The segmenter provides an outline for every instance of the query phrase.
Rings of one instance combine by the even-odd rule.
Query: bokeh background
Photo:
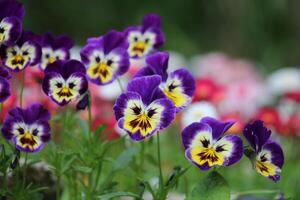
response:
[[[180,1],[176,0],[150,1],[132,0],[128,1],[120,0],[58,0],[54,1],[24,0],[23,2],[26,8],[25,27],[39,33],[43,33],[50,30],[56,34],[64,33],[72,37],[79,44],[83,44],[88,37],[101,35],[111,29],[123,30],[127,26],[134,24],[139,24],[143,16],[148,13],[153,12],[160,14],[163,19],[163,29],[166,35],[167,41],[165,45],[165,49],[175,50],[187,56],[210,51],[222,51],[232,56],[251,59],[263,65],[263,71],[269,71],[284,66],[300,64],[299,48],[300,40],[300,2],[296,0],[243,0],[239,1],[231,0],[224,1],[220,0],[194,0]]]

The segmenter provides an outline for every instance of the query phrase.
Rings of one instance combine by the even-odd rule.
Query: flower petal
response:
[[[204,123],[208,124],[212,129],[213,140],[218,140],[222,134],[223,134],[235,123],[230,121],[228,122],[222,122],[210,117],[205,117],[203,118],[202,118],[201,122]]]
[[[233,135],[227,135],[225,136],[219,140],[214,144],[214,148],[217,152],[223,156],[224,160],[223,164],[221,165],[227,166],[231,165],[237,162],[242,158],[243,154],[243,143],[240,137]]]
[[[271,130],[268,130],[264,125],[263,121],[257,120],[250,124],[250,123],[246,125],[243,131],[243,134],[249,143],[256,152],[259,152],[264,144],[267,142],[270,137],[271,133]]]
[[[185,149],[186,149],[199,146],[202,147],[207,147],[207,146],[212,144],[212,131],[211,127],[207,124],[203,123],[195,122],[183,129],[182,134],[182,141]]]

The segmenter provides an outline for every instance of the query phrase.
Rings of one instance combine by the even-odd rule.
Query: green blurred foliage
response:
[[[184,1],[176,0],[153,1],[129,0],[41,0],[23,0],[26,8],[25,27],[39,33],[50,31],[59,34],[65,33],[75,39],[78,44],[84,44],[87,37],[98,36],[112,29],[121,30],[130,25],[141,23],[143,16],[148,13],[153,12],[160,14],[163,20],[163,27],[167,40],[165,48],[177,51],[187,56],[192,56],[198,53],[203,53],[211,51],[223,51],[233,56],[251,59],[266,66],[270,70],[283,66],[300,64],[300,58],[298,48],[300,41],[300,16],[299,12],[300,1],[294,0],[225,0],[188,0]]]

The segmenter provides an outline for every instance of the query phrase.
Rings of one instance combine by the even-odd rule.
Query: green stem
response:
[[[119,78],[117,78],[117,81],[119,85],[121,92],[124,92],[124,89],[122,84]]]
[[[161,192],[163,189],[163,176],[162,172],[161,159],[160,143],[160,135],[158,132],[157,137],[157,155],[158,159],[159,175],[159,186]]]
[[[89,95],[88,110],[88,115],[89,129],[90,135],[92,131],[92,113],[91,109],[92,103],[92,98],[90,93],[87,95]]]
[[[274,194],[280,192],[277,190],[251,190],[247,191],[234,193],[234,195],[239,196],[247,195],[252,194]]]
[[[20,98],[19,100],[21,109],[23,106],[23,95],[25,83],[25,68],[22,73],[22,78],[21,87],[19,99]]]
[[[26,177],[27,167],[28,153],[25,153],[25,159],[23,169],[23,185],[25,189],[26,186]]]
[[[57,175],[56,191],[56,200],[59,200],[60,196],[60,183],[61,179],[60,175]]]

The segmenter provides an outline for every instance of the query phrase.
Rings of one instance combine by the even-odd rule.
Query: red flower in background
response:
[[[300,103],[300,90],[296,90],[296,91],[287,92],[284,96],[285,99],[288,99],[293,101],[297,103]]]
[[[265,122],[266,125],[273,128],[277,133],[281,133],[280,132],[282,128],[283,123],[279,113],[277,109],[272,107],[264,107],[260,109],[259,109],[256,115],[255,119],[259,119]]]
[[[225,91],[225,88],[215,83],[212,79],[206,78],[201,78],[197,80],[196,81],[196,89],[194,97],[194,101],[199,101],[203,100],[211,102],[215,104],[219,103],[222,99],[224,95]]]

